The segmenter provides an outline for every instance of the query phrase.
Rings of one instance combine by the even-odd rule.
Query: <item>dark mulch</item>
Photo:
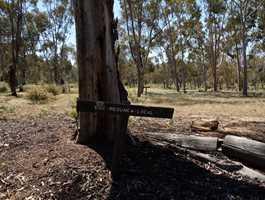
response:
[[[136,200],[140,199],[144,200],[199,199],[265,199],[265,184],[238,176],[223,174],[218,175],[202,165],[190,160],[182,155],[175,154],[172,150],[156,146],[142,139],[138,133],[136,145],[128,145],[128,151],[122,162],[120,178],[112,182],[109,168],[111,151],[105,146],[101,152],[98,148],[91,148],[75,144],[70,138],[75,130],[73,121],[65,116],[61,115],[54,115],[39,119],[32,119],[0,121],[0,199],[65,199],[93,199],[124,200],[129,199]]]

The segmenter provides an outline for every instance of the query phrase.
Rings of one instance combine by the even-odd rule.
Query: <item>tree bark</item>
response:
[[[243,61],[243,76],[244,74],[243,83],[243,96],[248,96],[248,80],[247,63],[247,57],[246,53],[247,45],[247,32],[246,23],[244,18],[245,18],[243,14],[243,10],[240,10],[241,18],[241,24],[242,28],[241,29],[242,45]]]
[[[208,137],[194,136],[184,135],[165,133],[155,133],[151,132],[153,133],[145,133],[146,137],[150,139],[163,142],[167,142],[168,143],[177,145],[188,149],[192,149],[202,151],[216,151],[218,146],[218,138],[216,137]]]
[[[180,93],[180,87],[179,80],[177,72],[177,66],[176,61],[173,55],[174,55],[174,53],[172,49],[172,46],[170,50],[169,47],[166,51],[166,54],[168,59],[168,63],[170,66],[170,71],[172,79],[173,82],[178,93],[179,91]]]
[[[22,7],[23,1],[21,0],[17,2],[16,1],[15,7],[9,11],[11,26],[11,30],[12,42],[11,46],[12,56],[12,63],[9,67],[9,83],[11,91],[11,95],[13,96],[17,96],[16,87],[17,89],[17,67],[19,59],[20,48],[21,44],[22,20],[23,14]],[[16,10],[16,15],[13,14],[14,10]]]
[[[240,59],[239,54],[240,56],[238,46],[236,42],[236,52],[237,66],[237,74],[238,88],[239,93],[242,89],[241,78],[241,68]]]
[[[216,56],[215,51],[216,53],[215,48],[215,44],[214,37],[213,28],[212,26],[214,25],[211,25],[210,30],[209,36],[210,38],[210,50],[209,48],[210,54],[210,64],[212,69],[213,85],[213,91],[216,92],[218,91],[217,78],[217,69],[216,62],[217,64],[216,59],[217,59]]]
[[[184,50],[183,52],[184,47],[181,48],[183,48],[181,52],[182,54],[182,64],[181,62],[182,66],[182,76],[183,90],[184,93],[187,93],[186,88],[186,79],[187,73],[185,64],[184,59]]]
[[[207,80],[207,67],[205,63],[203,66],[203,78],[204,86],[204,90],[206,93],[208,89]]]
[[[242,137],[240,137],[229,135],[225,137],[224,142],[222,146],[223,152],[227,155],[237,159],[242,162],[247,163],[254,167],[260,168],[264,171],[265,170],[264,166],[265,162],[265,144],[261,142],[249,139]]]
[[[207,81],[207,66],[205,62],[205,54],[203,49],[201,50],[202,58],[202,66],[203,70],[202,77],[203,75],[202,79],[203,79],[204,90],[206,93],[208,88]]]
[[[243,65],[244,69],[243,72],[244,76],[243,83],[243,96],[248,96],[248,76],[247,67],[247,63],[246,48],[247,48],[245,36],[243,39]]]
[[[77,58],[79,70],[79,98],[81,99],[93,101],[105,101],[115,103],[123,103],[128,102],[127,97],[127,93],[121,82],[120,82],[115,59],[114,47],[115,37],[113,14],[113,0],[89,0],[91,1],[75,0],[75,15],[77,39]],[[127,127],[127,123],[128,117],[123,117],[106,114],[84,113],[80,112],[80,131],[77,137],[77,143],[86,144],[96,141],[106,141],[113,142],[123,138],[116,138],[121,134],[125,134]]]
[[[53,59],[53,80],[55,84],[59,85],[60,83],[61,77],[60,79],[59,65],[59,61],[57,53],[55,53],[55,55]],[[56,50],[54,51],[57,51],[57,48],[55,48]]]
[[[141,67],[137,67],[137,78],[138,76],[137,83],[137,87],[138,85],[137,92],[137,97],[141,97],[142,93],[143,95],[144,87],[144,71],[143,73],[144,69]]]
[[[191,128],[192,131],[215,131],[217,130],[219,125],[219,121],[215,120],[199,120],[197,121],[192,121]]]

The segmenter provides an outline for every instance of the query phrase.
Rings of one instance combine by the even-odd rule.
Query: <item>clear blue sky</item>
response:
[[[115,17],[119,17],[120,15],[120,7],[119,0],[115,0],[114,3],[114,13]]]

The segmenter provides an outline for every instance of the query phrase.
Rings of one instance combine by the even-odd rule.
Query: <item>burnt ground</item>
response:
[[[20,120],[0,120],[0,199],[23,199],[27,200],[36,199],[80,199],[135,200],[139,199],[146,200],[205,199],[265,199],[265,184],[236,174],[224,173],[198,161],[190,159],[169,149],[156,146],[148,142],[142,134],[141,127],[152,127],[156,131],[174,130],[168,121],[168,127],[160,127],[159,123],[148,125],[148,121],[135,121],[131,123],[132,132],[138,132],[135,136],[136,145],[129,145],[128,150],[122,161],[120,176],[118,180],[112,181],[109,166],[111,152],[106,147],[104,153],[96,151],[89,147],[75,144],[71,139],[75,129],[74,121],[63,115],[51,115],[39,119],[35,118]],[[181,132],[187,129],[182,127]]]

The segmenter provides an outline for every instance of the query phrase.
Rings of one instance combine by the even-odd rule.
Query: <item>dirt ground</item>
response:
[[[96,148],[97,152],[91,148],[75,144],[71,139],[71,137],[75,130],[75,126],[74,121],[64,115],[48,116],[44,118],[21,120],[0,120],[1,151],[0,156],[0,199],[265,199],[265,187],[264,183],[253,181],[240,176],[216,173],[211,172],[204,167],[180,155],[175,155],[172,151],[155,146],[146,141],[141,140],[140,136],[135,137],[137,141],[137,145],[128,147],[127,155],[123,161],[120,180],[112,182],[109,166],[108,150],[100,151]]]
[[[147,98],[143,103],[153,105],[173,105],[176,110],[174,120],[166,120],[143,118],[130,118],[129,129],[136,143],[127,147],[127,152],[122,161],[120,176],[118,180],[113,181],[110,174],[111,156],[111,149],[106,146],[82,146],[77,144],[71,139],[76,130],[75,121],[67,114],[73,103],[75,95],[60,95],[54,100],[44,105],[34,105],[24,98],[13,99],[7,96],[0,96],[0,199],[6,200],[59,199],[80,199],[135,200],[140,199],[144,200],[207,199],[265,199],[265,183],[232,173],[225,173],[209,165],[176,153],[169,149],[160,147],[152,144],[145,138],[144,133],[149,132],[154,132],[190,134],[208,135],[224,137],[224,134],[219,132],[195,133],[190,130],[190,125],[193,120],[204,119],[218,119],[221,123],[222,128],[236,135],[244,136],[265,142],[265,122],[264,111],[260,106],[264,104],[264,99],[253,100],[253,102],[245,103],[251,111],[257,108],[257,112],[246,113],[242,116],[227,114],[223,111],[219,116],[207,104],[210,102],[191,104],[186,112],[180,102],[173,104],[164,102],[160,103],[149,102]],[[199,104],[206,106],[209,112],[199,113]],[[221,109],[225,103],[215,103],[211,104]],[[190,95],[186,98],[193,99]],[[236,101],[242,101],[238,97]]]

